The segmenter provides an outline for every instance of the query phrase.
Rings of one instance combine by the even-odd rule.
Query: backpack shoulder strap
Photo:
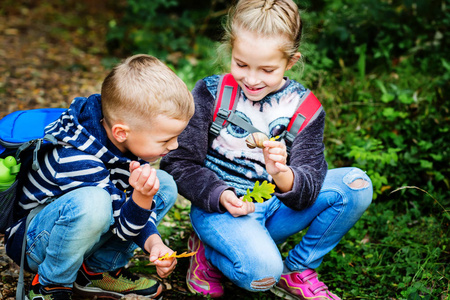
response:
[[[233,76],[229,73],[222,77],[218,85],[215,107],[214,109],[213,122],[210,128],[210,132],[213,137],[218,136],[220,131],[224,125],[228,122],[240,127],[250,133],[260,131],[235,113],[234,114],[240,94],[240,88]]]
[[[308,89],[299,102],[299,106],[291,119],[288,125],[286,134],[285,139],[290,150],[290,148],[296,135],[300,133],[312,119],[317,117],[317,116],[323,109],[323,108],[320,102],[312,92]]]
[[[217,94],[215,103],[214,114],[213,120],[215,120],[219,112],[220,108],[228,110],[233,110],[237,99],[239,96],[238,92],[240,87],[234,78],[231,73],[229,73],[222,76],[219,82],[217,89]]]
[[[237,99],[239,96],[239,87],[236,81],[232,75],[229,73],[221,77],[217,89],[217,93],[215,101],[214,111],[213,116],[213,122],[210,128],[210,133],[215,136],[218,135],[223,125],[225,124],[230,113],[234,111],[237,103]]]

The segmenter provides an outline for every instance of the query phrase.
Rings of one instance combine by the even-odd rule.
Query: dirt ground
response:
[[[108,10],[103,6],[86,5],[82,6],[83,1],[77,5],[74,1],[15,1],[3,0],[0,5],[0,117],[16,110],[46,107],[67,107],[75,96],[86,96],[100,91],[101,83],[108,71],[102,66],[101,61],[106,54],[105,37],[107,21],[114,16],[114,12]],[[84,0],[84,4],[92,2]],[[68,2],[63,4],[58,2]]]
[[[67,107],[75,96],[86,96],[100,91],[101,82],[107,72],[101,63],[102,56],[107,53],[104,44],[105,39],[100,37],[106,33],[106,20],[114,15],[111,11],[107,11],[105,7],[89,6],[82,10],[84,17],[77,16],[75,2],[63,4],[58,1],[11,1],[5,0],[0,3],[0,117],[17,110],[47,107]],[[3,243],[3,236],[0,235],[0,299],[14,299],[19,268],[6,256]],[[31,274],[26,273],[25,280],[29,281]],[[81,27],[77,28],[76,24],[86,24]]]

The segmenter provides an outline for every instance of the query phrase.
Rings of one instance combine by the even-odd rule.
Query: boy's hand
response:
[[[290,168],[286,165],[287,159],[287,153],[286,146],[284,143],[277,141],[264,141],[264,147],[263,151],[265,162],[267,172],[272,176],[276,175],[281,172],[287,172]]]
[[[177,263],[177,259],[172,257],[164,260],[159,260],[158,258],[163,256],[167,253],[172,254],[174,251],[165,245],[157,234],[154,234],[148,238],[145,244],[145,248],[150,254],[149,259],[156,267],[157,273],[161,278],[165,278],[169,276],[173,271]]]
[[[229,190],[225,190],[221,195],[219,201],[222,206],[234,217],[237,217],[241,216],[246,215],[255,211],[255,204],[252,202],[245,202],[238,198],[234,192]]]
[[[134,189],[132,197],[136,204],[146,209],[151,209],[153,197],[158,191],[160,183],[158,178],[156,174],[156,169],[152,168],[149,164],[140,165],[140,163],[136,161],[132,161],[129,166],[130,172],[129,183]]]

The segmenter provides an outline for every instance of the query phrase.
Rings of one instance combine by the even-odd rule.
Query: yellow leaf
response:
[[[186,252],[179,254],[178,256],[176,251],[170,255],[167,253],[161,257],[157,258],[160,260],[165,260],[171,258],[178,258],[189,257],[194,255],[198,252],[197,251],[188,253]]]

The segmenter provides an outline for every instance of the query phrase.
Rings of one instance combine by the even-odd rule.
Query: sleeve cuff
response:
[[[212,205],[211,204],[211,209],[214,211],[221,213],[225,213],[227,211],[220,203],[220,197],[222,193],[226,190],[230,190],[234,192],[235,192],[235,188],[224,185],[220,185],[222,186],[219,186],[213,190],[210,197]]]

